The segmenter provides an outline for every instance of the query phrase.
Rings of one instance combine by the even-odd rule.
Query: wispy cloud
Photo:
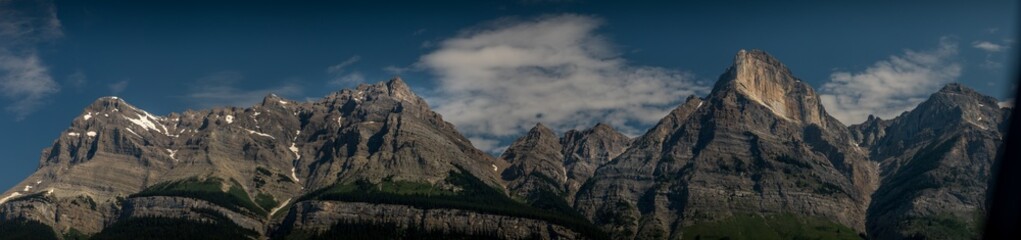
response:
[[[978,65],[981,67],[987,69],[999,69],[1003,67],[1003,64],[1001,58],[997,56],[1003,56],[999,53],[1002,53],[1009,49],[1012,41],[1006,40],[1002,42],[1004,44],[999,44],[988,41],[976,41],[972,43],[972,47],[980,50],[985,52],[985,58],[983,62]]]
[[[382,70],[392,75],[400,75],[406,72],[413,70],[413,68],[409,67],[400,67],[391,65],[383,68]]]
[[[60,91],[60,86],[51,76],[48,69],[39,57],[37,50],[37,45],[57,39],[63,36],[60,22],[51,1],[0,1],[0,94],[12,102],[5,108],[14,114],[16,119],[22,119],[35,111],[44,103],[46,98]]]
[[[126,80],[122,80],[115,83],[109,84],[108,87],[111,93],[111,94],[115,95],[119,94],[124,91],[127,87],[130,81]]]
[[[361,83],[365,81],[365,79],[362,73],[358,71],[348,71],[347,68],[361,60],[361,56],[355,55],[350,57],[344,61],[335,65],[328,67],[325,71],[332,77],[329,81],[330,84],[339,85],[351,85]]]
[[[88,82],[88,78],[86,74],[80,69],[79,69],[74,72],[66,77],[66,83],[73,87],[77,90],[80,91]]]
[[[688,95],[703,93],[709,89],[703,84],[697,83],[690,73],[658,67],[632,65],[625,60],[606,38],[594,32],[602,23],[600,19],[588,16],[567,14],[547,16],[531,19],[503,19],[465,30],[459,35],[440,42],[436,50],[422,57],[417,65],[437,76],[437,93],[428,99],[438,106],[436,110],[484,147],[493,148],[501,144],[483,141],[521,135],[538,121],[559,130],[590,126],[600,121],[609,123],[633,134],[660,119]]]
[[[276,87],[260,89],[246,89],[241,87],[245,77],[242,73],[235,71],[222,71],[199,78],[195,81],[191,93],[183,97],[199,107],[211,107],[228,106],[247,107],[259,103],[266,96],[271,93],[283,96],[294,96],[299,95],[303,92],[301,86],[296,84],[286,83]]]
[[[994,43],[987,41],[976,41],[972,43],[973,47],[984,51],[992,53],[996,52],[1000,52],[1006,49],[1007,47],[1008,46]]]
[[[962,67],[955,59],[958,54],[958,44],[948,38],[941,38],[938,48],[926,51],[905,50],[904,54],[891,56],[887,59],[878,61],[861,72],[850,72],[840,71],[832,73],[829,81],[821,87],[821,99],[830,114],[846,124],[854,124],[862,122],[871,114],[888,119],[913,108],[945,84],[954,81],[961,75]]]
[[[350,57],[342,62],[332,66],[328,67],[327,70],[328,73],[333,73],[340,72],[344,70],[349,66],[354,64],[360,61],[361,57],[357,55],[355,55]]]

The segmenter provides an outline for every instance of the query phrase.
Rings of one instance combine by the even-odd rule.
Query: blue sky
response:
[[[950,2],[830,1],[791,1],[784,3],[745,3],[741,1],[692,1],[665,4],[660,1],[617,3],[606,1],[450,1],[445,3],[368,1],[323,5],[241,1],[211,3],[204,1],[58,1],[0,0],[0,97],[4,108],[0,113],[0,145],[6,153],[0,161],[0,187],[12,186],[35,170],[41,150],[51,144],[82,109],[98,97],[116,95],[155,114],[228,105],[250,106],[270,92],[296,100],[314,99],[361,82],[378,82],[398,74],[449,121],[453,122],[481,148],[495,152],[539,121],[562,131],[605,121],[635,136],[690,94],[703,96],[739,49],[762,49],[777,57],[825,97],[827,110],[850,125],[872,113],[889,118],[913,106],[947,82],[959,82],[1002,100],[1013,97],[1006,92],[1016,85],[1008,79],[1015,42],[1015,1]]]

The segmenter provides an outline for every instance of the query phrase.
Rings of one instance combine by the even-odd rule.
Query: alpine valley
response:
[[[604,124],[560,134],[539,123],[497,158],[479,150],[399,79],[343,90],[311,102],[292,101],[271,95],[251,108],[228,107],[155,116],[116,97],[103,97],[90,104],[42,154],[37,172],[0,196],[0,238],[7,239],[865,239],[977,239],[987,205],[985,201],[991,167],[1001,151],[1010,111],[995,100],[959,84],[950,83],[913,109],[891,119],[868,118],[864,123],[847,126],[828,114],[814,89],[794,76],[788,68],[762,50],[740,51],[706,97],[691,96],[642,135],[631,138]]]

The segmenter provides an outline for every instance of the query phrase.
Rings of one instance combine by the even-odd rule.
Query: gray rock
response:
[[[869,236],[880,239],[899,239],[910,238],[945,239],[978,238],[980,231],[980,223],[987,209],[985,199],[991,174],[989,170],[1001,149],[1009,113],[1008,109],[1000,108],[994,98],[982,95],[957,83],[947,85],[916,108],[890,120],[871,119],[864,124],[851,127],[864,136],[871,136],[860,140],[871,148],[871,157],[882,163],[882,184],[873,196],[874,200],[869,207],[868,222]]]
[[[251,108],[227,107],[154,116],[115,97],[101,98],[87,107],[41,156],[39,170],[0,196],[0,221],[28,219],[52,226],[59,232],[96,233],[118,221],[143,216],[180,218],[201,221],[223,218],[266,237],[283,228],[315,234],[341,222],[386,224],[452,233],[494,233],[503,238],[581,239],[583,235],[566,227],[540,220],[453,209],[321,200],[302,197],[330,186],[395,181],[424,183],[452,192],[464,190],[448,180],[451,172],[465,172],[507,196],[531,201],[536,196],[568,205],[616,239],[680,239],[690,226],[741,216],[791,215],[830,220],[877,239],[928,238],[968,238],[976,236],[980,218],[984,215],[990,169],[1001,148],[1010,113],[994,100],[956,83],[948,85],[914,109],[888,121],[874,117],[849,128],[827,114],[813,89],[792,75],[789,69],[764,51],[740,51],[707,98],[690,97],[640,137],[631,139],[603,123],[586,130],[570,130],[561,136],[540,124],[514,142],[499,159],[485,154],[435,112],[400,79],[342,90],[312,102],[297,102],[270,95]],[[162,183],[218,178],[222,191],[275,202],[276,206],[233,208],[194,198],[138,194]],[[535,195],[545,190],[554,195]]]
[[[556,132],[539,123],[526,134],[511,144],[501,157],[512,165],[502,172],[503,179],[508,182],[508,187],[515,195],[525,197],[537,191],[544,190],[564,197],[564,201],[568,203],[573,202],[575,195],[584,183],[593,175],[597,168],[607,163],[612,159],[620,154],[629,146],[631,139],[604,123],[599,123],[591,128],[582,130],[568,130],[563,136],[558,138]]]
[[[544,239],[581,239],[580,235],[565,227],[537,220],[479,213],[464,210],[450,209],[422,209],[401,205],[324,201],[306,201],[296,204],[288,219],[294,222],[292,231],[319,232],[324,231],[335,224],[345,222],[355,222],[379,224],[393,224],[402,228],[419,227],[425,230],[453,233],[472,233],[493,232],[502,239],[532,239],[536,237]]]
[[[855,146],[849,131],[840,123],[825,112],[812,88],[792,76],[789,70],[775,59],[761,51],[740,51],[731,67],[724,73],[707,99],[690,98],[637,140],[623,154],[599,169],[577,197],[576,206],[582,213],[613,234],[614,238],[679,238],[685,227],[696,223],[720,220],[740,214],[791,214],[826,218],[864,232],[864,218],[870,195],[879,180],[874,165],[869,162],[866,151]]]
[[[335,184],[363,180],[378,182],[384,180],[425,182],[440,186],[451,186],[444,182],[451,171],[466,171],[496,189],[505,189],[496,169],[509,165],[477,149],[419,97],[399,77],[389,81],[340,91],[315,102],[297,102],[270,95],[260,104],[249,108],[228,107],[155,116],[135,107],[116,97],[101,98],[86,108],[42,155],[38,171],[0,197],[0,219],[34,219],[52,226],[60,233],[73,228],[87,234],[95,233],[124,217],[143,215],[188,218],[200,216],[192,208],[214,208],[198,200],[177,197],[165,198],[133,198],[129,196],[156,184],[195,178],[215,178],[237,183],[250,197],[265,195],[283,205],[305,194]],[[273,222],[268,218],[234,218],[240,214],[217,208],[241,226],[263,233]],[[44,196],[47,201],[22,201],[17,195],[34,195]],[[89,204],[80,204],[81,199],[88,199]]]

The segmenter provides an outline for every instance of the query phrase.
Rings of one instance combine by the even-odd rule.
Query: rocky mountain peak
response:
[[[127,103],[122,99],[118,97],[114,96],[108,96],[106,97],[101,97],[92,102],[90,105],[85,108],[86,112],[94,112],[111,111],[115,109],[120,109],[126,107],[135,108]]]
[[[265,96],[261,105],[265,106],[276,105],[287,104],[289,101],[276,95],[276,94],[271,93],[266,96]]]
[[[386,82],[386,85],[389,95],[395,97],[399,99],[416,99],[417,97],[411,89],[399,76],[396,76],[390,80]]]
[[[616,132],[613,128],[613,127],[608,124],[601,122],[599,122],[591,128],[593,131],[598,132]]]
[[[506,152],[503,153],[505,159],[512,160],[512,164],[517,158],[515,153],[510,149],[520,148],[524,150],[540,147],[546,147],[550,148],[550,153],[556,151],[560,151],[560,137],[557,137],[555,132],[541,123],[538,123],[524,136],[520,138],[511,145]]]
[[[792,75],[791,71],[777,59],[762,50],[741,50],[736,55],[732,66],[723,74],[711,93],[709,98],[722,98],[734,95],[739,95],[751,102],[764,106],[775,115],[785,120],[809,124],[813,123],[825,126],[825,115],[817,95],[811,87]]]
[[[365,100],[367,96],[369,100],[384,97],[392,98],[398,101],[410,103],[418,105],[426,105],[426,103],[412,91],[410,87],[399,77],[395,77],[387,81],[371,84],[361,84],[354,89],[350,94],[354,99]]]
[[[948,83],[937,92],[942,93],[948,93],[969,94],[973,94],[971,93],[977,94],[977,92],[972,89],[965,86],[959,83],[954,82],[956,83]]]
[[[949,83],[937,92],[931,95],[929,99],[921,103],[913,110],[904,114],[902,121],[915,122],[909,127],[928,128],[939,128],[952,126],[958,124],[975,127],[982,130],[1005,128],[1004,120],[1010,114],[1000,107],[997,99],[980,93],[959,83]]]
[[[567,174],[562,162],[563,156],[561,152],[562,146],[558,137],[554,131],[539,122],[524,136],[520,137],[508,147],[508,149],[500,156],[512,165],[501,173],[502,177],[508,184],[508,188],[518,196],[527,196],[537,190],[544,190],[556,192],[562,192],[563,185],[567,180]]]
[[[553,130],[541,123],[537,123],[534,127],[530,129],[526,135],[517,141],[524,143],[524,142],[535,144],[533,143],[548,142],[558,142],[559,140],[558,136]]]
[[[932,98],[940,98],[959,103],[968,102],[976,102],[983,106],[998,107],[998,101],[994,98],[982,94],[968,87],[958,83],[949,83],[942,88],[937,92],[933,94]]]

